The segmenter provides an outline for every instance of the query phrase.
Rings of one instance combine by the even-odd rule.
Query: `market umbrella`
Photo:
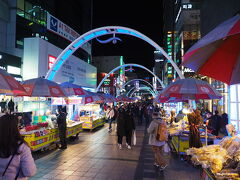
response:
[[[223,22],[193,45],[185,54],[183,57],[182,67],[183,66],[187,67],[193,70],[197,73],[208,76],[226,83],[229,85],[234,84],[240,83],[240,75],[239,77],[240,71],[240,15],[237,15]]]
[[[117,98],[109,94],[103,94],[104,100],[104,102],[110,103],[117,102]]]
[[[104,102],[104,98],[99,95],[98,93],[95,93],[88,91],[87,90],[85,95],[81,95],[80,97],[82,98],[81,103],[82,104],[96,103],[100,103]]]
[[[172,83],[162,90],[158,96],[168,101],[170,97],[180,100],[190,100],[209,99],[219,99],[222,97],[221,94],[216,91],[211,85],[204,81],[196,79],[191,78],[188,78],[184,79],[180,79]]]
[[[51,81],[41,77],[37,78],[31,79],[21,82],[22,86],[23,86],[27,93],[27,96],[36,97],[65,97],[67,96],[66,93],[62,87],[57,83],[53,81]],[[19,95],[24,95],[20,93]]]
[[[127,102],[131,99],[125,95],[121,95],[117,97],[116,96],[117,102],[123,101]]]
[[[81,86],[68,82],[63,82],[65,83],[61,83],[60,85],[65,91],[68,96],[75,96],[73,95],[80,96],[88,94],[86,93],[88,92],[81,87]]]
[[[19,94],[17,93],[25,94],[26,96],[26,92],[25,90],[20,83],[16,80],[9,74],[4,70],[2,69],[0,69],[0,94],[14,95],[14,96]]]

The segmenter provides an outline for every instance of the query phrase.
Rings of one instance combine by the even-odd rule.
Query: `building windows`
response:
[[[39,6],[34,5],[31,3],[27,1],[23,0],[17,0],[17,15],[29,20],[36,23],[41,25],[46,26],[47,22],[47,11],[43,9]]]
[[[239,131],[240,129],[239,130],[240,126],[239,128],[240,122],[240,85],[234,85],[230,86],[230,114],[229,114],[230,116],[230,120],[231,124],[235,125],[236,130]]]

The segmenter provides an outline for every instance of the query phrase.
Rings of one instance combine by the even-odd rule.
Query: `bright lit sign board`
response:
[[[17,75],[21,75],[21,69],[17,67],[11,66],[8,65],[7,68],[7,72],[11,74]]]
[[[55,63],[57,58],[51,55],[48,55],[48,69],[50,69],[54,64]]]

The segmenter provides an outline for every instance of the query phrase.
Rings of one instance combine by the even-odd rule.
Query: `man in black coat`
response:
[[[14,112],[14,108],[15,104],[12,99],[8,102],[8,108],[10,112],[10,113]]]
[[[213,134],[217,136],[218,136],[218,133],[220,129],[221,117],[219,114],[220,113],[216,110],[214,115],[210,117],[212,118],[209,120],[208,128],[212,129],[213,131],[212,135]]]
[[[66,149],[67,147],[66,133],[67,127],[66,118],[67,114],[66,111],[66,107],[58,106],[58,110],[57,121],[59,132],[59,136],[61,145],[60,149]]]

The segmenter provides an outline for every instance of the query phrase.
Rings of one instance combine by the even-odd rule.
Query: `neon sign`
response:
[[[54,64],[55,63],[57,58],[51,55],[48,55],[48,69],[50,69]]]

